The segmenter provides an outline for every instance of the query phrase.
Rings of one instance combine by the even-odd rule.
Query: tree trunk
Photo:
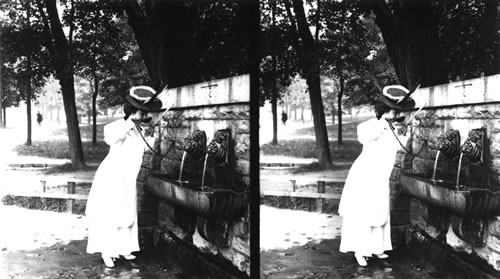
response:
[[[3,65],[1,53],[0,54],[0,128],[5,128],[3,116],[3,96],[2,79],[2,73]],[[1,34],[2,36],[1,32],[2,32],[0,29],[0,50],[1,48],[1,41],[2,43]]]
[[[302,0],[292,0],[293,8],[297,22],[297,30],[302,42],[302,47],[298,42],[298,37],[295,41],[295,47],[299,55],[303,75],[306,79],[309,90],[309,94],[315,133],[319,164],[324,168],[333,168],[330,151],[324,113],[324,108],[322,100],[320,84],[320,78],[319,59],[315,44],[306,19]],[[284,1],[289,11],[289,5],[287,1]],[[290,17],[291,22],[294,19]]]
[[[334,105],[332,105],[331,113],[332,117],[332,125],[336,124],[335,123],[335,115],[336,111]]]
[[[301,120],[303,124],[305,122],[304,117],[304,113],[305,107],[303,104],[301,107]]]
[[[309,90],[311,106],[312,113],[313,117],[314,127],[316,138],[316,143],[318,150],[318,156],[319,164],[324,168],[333,168],[330,152],[328,137],[326,127],[323,104],[322,102],[321,95],[319,75],[319,67],[317,74],[307,77],[307,82],[309,86]]]
[[[440,45],[438,25],[439,15],[434,11],[431,0],[411,1],[391,1],[392,9],[388,6],[386,1],[382,0],[374,0],[372,3],[372,8],[376,16],[376,23],[379,27],[381,31],[399,81],[402,85],[408,88],[414,88],[419,84],[423,87],[431,86],[446,83],[448,82],[448,70],[445,61],[444,53]]]
[[[273,135],[272,144],[277,146],[278,142],[277,136],[278,132],[278,117],[277,106],[278,94],[277,89],[278,91],[277,84],[277,57],[275,52],[275,48],[273,48],[272,60],[273,74],[273,83],[271,99],[271,103],[273,122]],[[275,25],[275,14],[276,4],[277,3],[273,2],[272,9],[272,22],[273,28]]]
[[[72,59],[69,45],[62,28],[57,9],[56,0],[44,0],[48,18],[44,18],[46,29],[53,38],[54,42],[54,46],[49,48],[52,58],[52,62],[55,68],[56,76],[60,83],[66,117],[66,121],[69,143],[72,165],[76,168],[86,168],[84,158],[80,132],[76,105],[75,98],[74,81]],[[41,0],[38,0],[38,4],[43,18],[44,14],[42,9]]]
[[[27,73],[26,88],[26,101],[27,123],[27,136],[26,145],[31,146],[32,144],[32,127],[31,106],[32,89],[31,84],[31,59],[30,55],[28,55],[27,62],[27,69],[28,75]]]
[[[342,145],[343,142],[342,137],[342,97],[344,93],[344,79],[342,75],[342,73],[339,77],[340,86],[337,98],[338,110],[337,112],[338,116],[338,144],[341,145]]]
[[[97,131],[96,120],[97,116],[96,101],[98,95],[99,85],[99,81],[95,72],[93,73],[94,87],[94,88],[92,96],[92,115],[93,119],[92,136],[92,145],[95,146],[97,145]]]
[[[128,16],[128,23],[134,32],[138,44],[149,74],[153,82],[153,86],[157,91],[162,89],[167,83],[171,88],[193,83],[198,74],[199,68],[199,61],[193,35],[192,17],[190,14],[186,5],[183,1],[173,1],[153,0],[146,3],[139,4],[136,0],[123,1],[125,6],[125,10]]]
[[[92,115],[91,108],[89,105],[87,108],[87,125],[89,125],[90,127],[91,123],[91,117]]]
[[[66,122],[68,134],[70,149],[72,165],[76,168],[84,168],[86,167],[83,154],[83,149],[80,132],[78,119],[77,110],[75,103],[74,80],[73,73],[65,75],[63,74],[57,74],[60,83],[63,96],[64,107],[66,118]]]
[[[278,121],[277,102],[276,90],[277,89],[273,88],[271,103],[272,112],[273,130],[273,136],[272,143],[273,145],[277,145],[278,143],[278,139],[277,135],[278,131]],[[276,81],[273,82],[276,83]],[[276,86],[275,84],[274,88]]]
[[[27,136],[26,145],[31,146],[32,144],[32,130],[31,107],[31,99],[32,95],[31,78],[31,55],[29,52],[27,55],[27,63],[26,90],[26,96],[27,124]],[[26,21],[28,33],[31,26],[30,25],[31,5],[30,1],[27,1],[27,21]]]

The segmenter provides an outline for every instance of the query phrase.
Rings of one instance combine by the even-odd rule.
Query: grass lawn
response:
[[[18,145],[15,149],[18,155],[25,156],[35,156],[47,158],[62,159],[71,159],[68,140],[49,140],[45,141],[34,141],[30,147],[24,144]],[[82,140],[83,152],[86,163],[94,165],[100,163],[106,156],[109,150],[109,146],[103,141],[103,130],[104,124],[99,124],[97,127],[97,145],[92,145],[92,126],[81,126],[80,131]],[[47,174],[56,173],[71,172],[75,170],[71,164],[68,164],[57,167],[51,168],[46,171]],[[67,136],[67,129],[65,128],[55,130],[52,134],[54,136]],[[89,167],[89,170],[95,168],[97,167]]]
[[[260,149],[261,155],[283,155],[301,158],[313,158],[317,157],[317,150],[314,138],[314,127],[309,127],[307,128],[297,129],[295,132],[296,135],[309,136],[313,136],[313,139],[302,139],[282,140],[278,141],[278,145],[274,145],[269,143],[261,145]],[[327,125],[327,130],[329,137],[331,157],[333,161],[352,161],[361,153],[362,146],[356,139],[357,137],[356,128],[360,121],[343,124],[342,129],[343,133],[342,138],[343,140],[341,145],[338,144],[337,137],[338,125]]]
[[[15,205],[24,208],[30,209],[45,210],[57,212],[66,212],[66,200],[60,199],[50,198],[28,197],[8,195],[2,196],[1,202],[6,205]]]
[[[356,128],[360,121],[354,121],[356,122],[344,123],[342,126],[342,132],[343,132],[342,136],[343,140],[354,139],[357,137]],[[328,124],[330,125],[326,125],[328,135],[329,135],[330,140],[334,140],[333,139],[337,140],[338,134],[338,125],[336,124]],[[295,133],[295,134],[300,135],[306,135],[313,136],[315,135],[314,128],[315,127],[309,127],[307,128],[297,129]]]
[[[313,158],[317,157],[317,147],[314,139],[309,140],[301,139],[296,140],[285,140],[279,141],[278,145],[268,144],[263,144],[260,148],[260,152],[264,155],[283,155],[301,158]],[[353,160],[360,154],[362,146],[357,140],[348,140],[343,142],[340,146],[337,141],[330,141],[330,150],[333,161],[346,161]]]
[[[342,128],[343,132],[343,142],[340,146],[337,141],[337,125],[326,125],[330,140],[330,151],[333,162],[337,162],[353,161],[361,152],[362,146],[356,139],[356,127],[361,120],[343,124]],[[261,155],[284,155],[292,157],[305,158],[317,158],[317,149],[314,139],[292,139],[290,140],[279,140],[278,145],[266,144],[261,145],[260,149]],[[67,159],[71,158],[68,141],[66,140],[49,140],[47,141],[34,141],[31,147],[23,144],[16,147],[16,152],[22,156],[36,156],[48,158]],[[97,146],[92,145],[92,125],[80,126],[84,157],[87,163],[95,165],[100,163],[108,153],[110,147],[103,140],[103,131],[104,123],[97,125]],[[314,136],[314,127],[309,127],[296,130],[295,135],[309,135]],[[50,170],[48,172],[70,172],[74,170],[70,164]],[[66,128],[62,128],[53,131],[52,136],[67,136]],[[318,169],[318,166],[313,165],[302,168],[305,171]]]

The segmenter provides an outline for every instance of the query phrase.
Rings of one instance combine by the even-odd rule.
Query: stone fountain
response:
[[[158,155],[146,155],[144,167],[140,174],[143,181],[143,190],[139,192],[139,202],[140,212],[152,212],[153,220],[148,222],[153,230],[153,244],[160,253],[175,253],[169,257],[181,257],[196,264],[219,269],[220,275],[213,278],[226,278],[228,274],[237,274],[239,279],[249,277],[250,250],[249,213],[248,197],[250,186],[249,118],[250,105],[249,74],[201,83],[163,91],[159,96],[165,103],[174,104],[160,122],[156,146]],[[140,213],[139,219],[145,218],[146,214]]]
[[[226,166],[229,164],[228,157],[229,152],[228,150],[231,134],[229,129],[224,129],[216,132],[212,141],[208,147],[208,151],[206,144],[206,136],[204,131],[195,131],[192,136],[185,139],[184,151],[181,162],[178,179],[172,179],[167,176],[155,175],[148,176],[148,186],[152,193],[161,198],[176,205],[208,218],[217,217],[230,217],[241,216],[247,207],[248,201],[246,189],[229,189],[221,184],[217,184],[217,179],[213,177],[211,186],[206,185],[206,172],[209,160],[211,164],[222,164]],[[203,169],[202,173],[200,178],[193,177],[189,180],[183,180],[183,172],[186,161],[186,154],[193,160],[194,167]]]
[[[426,104],[425,108],[414,118],[409,145],[410,150],[424,150],[416,154],[399,154],[391,178],[391,223],[395,240],[406,238],[404,242],[396,242],[395,246],[410,244],[413,250],[423,246],[422,255],[436,265],[455,263],[454,268],[466,274],[472,270],[478,274],[487,270],[489,275],[500,276],[500,197],[500,96],[497,91],[500,86],[500,75],[496,75],[420,89],[413,95],[418,107]],[[438,254],[454,260],[445,262],[443,257],[434,257]]]
[[[463,157],[466,156],[471,164],[483,164],[484,152],[483,148],[485,137],[485,129],[475,129],[470,132],[468,137],[462,146],[460,146],[460,133],[456,130],[451,130],[447,131],[445,136],[440,138],[434,166],[432,178],[427,178],[425,174],[404,174],[401,178],[401,186],[403,191],[420,200],[433,205],[441,207],[461,216],[466,217],[470,217],[487,218],[496,216],[500,216],[500,191],[491,190],[491,185],[485,184],[479,184],[474,180],[464,181],[460,181],[460,174],[462,169]],[[436,179],[436,172],[440,154],[442,154],[448,159],[458,159],[458,167],[454,176],[456,181],[448,179]]]

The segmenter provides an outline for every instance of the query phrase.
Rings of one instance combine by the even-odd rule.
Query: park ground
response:
[[[341,224],[343,219],[337,214],[338,200],[329,200],[322,214],[315,211],[315,200],[274,197],[264,197],[261,202],[260,211],[260,277],[265,279],[278,278],[406,278],[447,278],[442,274],[438,273],[424,261],[419,259],[407,250],[389,251],[390,259],[385,261],[369,260],[369,266],[364,268],[358,266],[352,254],[344,254],[339,252]],[[334,169],[330,170],[321,170],[315,163],[314,129],[311,121],[289,120],[284,126],[281,122],[278,127],[278,146],[271,145],[272,133],[271,121],[261,121],[260,140],[260,159],[261,163],[260,178],[260,189],[282,189],[290,186],[289,180],[306,181],[326,180],[326,192],[341,193],[342,183],[328,183],[328,179],[339,180],[345,179],[351,164],[361,151],[361,146],[356,139],[356,125],[368,119],[371,115],[345,116],[343,123],[343,145],[337,145],[337,124],[333,125],[327,117],[327,126]],[[299,186],[297,191],[315,191],[315,184]],[[270,119],[269,111],[262,109],[260,119]],[[299,165],[299,168],[288,168],[292,164]],[[276,167],[281,164],[282,168]]]
[[[139,253],[137,261],[131,262],[120,261],[114,269],[105,268],[98,254],[90,255],[85,252],[87,231],[85,215],[26,208],[21,206],[0,204],[0,219],[2,223],[0,238],[0,279],[9,278],[193,278],[174,266],[168,265],[153,253]],[[316,213],[305,203],[290,204],[278,199],[262,201],[260,219],[260,240],[261,278],[444,278],[414,258],[409,251],[398,251],[391,254],[391,261],[371,262],[369,268],[358,268],[352,256],[338,252],[341,219],[336,213],[335,201],[329,205],[324,213]],[[91,157],[88,161],[89,169],[85,171],[75,171],[65,165],[70,161],[64,158],[64,151],[60,150],[65,137],[63,124],[47,120],[41,126],[33,125],[33,149],[23,146],[26,136],[26,128],[21,125],[0,130],[2,142],[0,146],[1,197],[10,190],[22,188],[29,191],[39,188],[41,179],[56,178],[92,178],[102,156]],[[367,117],[346,117],[344,124],[344,146],[337,146],[334,139],[331,147],[335,168],[331,170],[320,170],[315,163],[314,140],[312,122],[290,119],[285,126],[279,125],[278,146],[268,145],[271,138],[269,123],[261,122],[260,138],[261,152],[261,163],[300,163],[301,167],[294,169],[261,169],[261,179],[269,181],[288,181],[291,176],[317,180],[334,176],[344,178],[351,163],[360,151],[360,146],[355,139],[355,126]],[[26,169],[11,167],[19,164],[47,164],[59,167],[44,169]],[[89,126],[81,125],[84,143],[89,141]],[[336,139],[336,127],[327,122],[330,138]],[[100,119],[99,127],[113,119]],[[103,153],[99,150],[87,150],[91,154]],[[49,150],[51,154],[44,154],[42,150]],[[270,187],[267,182],[260,187]]]
[[[64,184],[58,187],[49,185],[58,181],[66,181],[74,179],[91,180],[102,156],[96,156],[88,160],[89,170],[75,171],[68,166],[69,160],[65,158],[66,136],[64,126],[56,121],[44,120],[41,126],[33,125],[32,135],[33,147],[23,146],[26,141],[26,128],[22,125],[11,125],[4,129],[0,129],[1,144],[0,149],[0,195],[2,199],[0,206],[0,219],[2,223],[0,233],[0,279],[22,279],[35,278],[39,279],[94,278],[190,278],[177,268],[162,261],[161,257],[150,251],[137,253],[137,260],[130,262],[120,260],[113,269],[105,268],[99,254],[87,254],[85,250],[87,243],[87,232],[86,217],[81,214],[71,214],[57,211],[60,204],[51,203],[41,204],[26,198],[13,199],[4,196],[9,192],[22,192],[39,191],[40,180],[47,180],[47,192],[65,191]],[[85,146],[89,146],[89,126],[81,125],[82,137]],[[48,165],[48,168],[19,167],[24,164]],[[96,150],[87,151],[92,154],[102,153],[105,148],[100,145]],[[113,120],[102,118],[98,124],[101,129],[103,124]],[[77,192],[88,192],[89,187],[77,187]]]

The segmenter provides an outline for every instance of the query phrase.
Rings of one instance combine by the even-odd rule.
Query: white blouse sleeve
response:
[[[383,120],[372,119],[362,123],[357,126],[357,130],[358,140],[360,143],[365,144],[378,139],[387,129],[389,125],[383,125],[386,124]]]
[[[131,130],[134,126],[134,122],[130,119],[125,120],[121,119],[111,123],[104,126],[104,140],[108,145],[112,145],[116,143],[125,139],[127,132]]]

